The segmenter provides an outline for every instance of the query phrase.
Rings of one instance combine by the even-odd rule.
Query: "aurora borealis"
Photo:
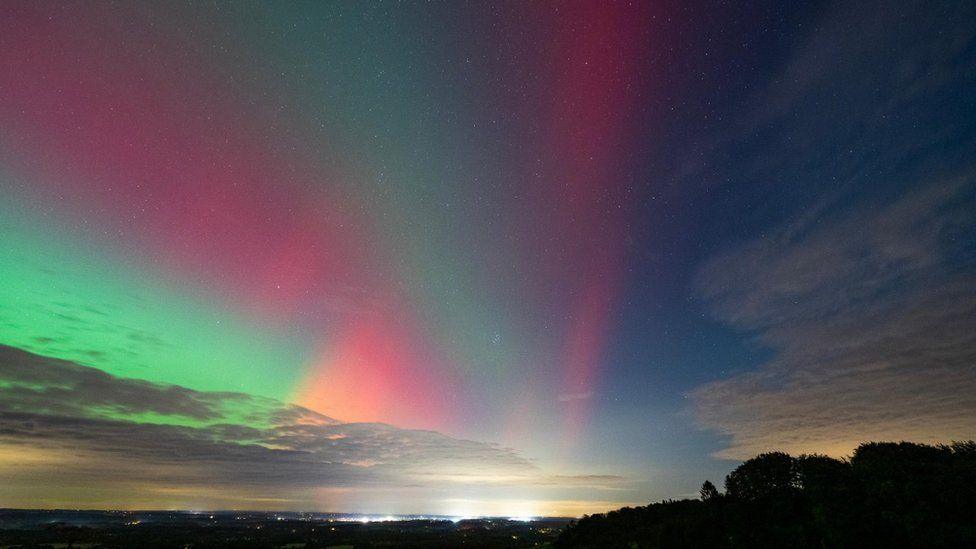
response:
[[[723,6],[700,3],[62,3],[10,2],[0,7],[0,477],[9,489],[0,506],[282,509],[446,514],[573,515],[695,492],[702,475],[720,476],[749,453],[774,448],[840,454],[873,437],[937,440],[971,437],[976,427],[974,328],[976,117],[966,90],[976,72],[972,6],[904,4],[873,17],[871,5]]]

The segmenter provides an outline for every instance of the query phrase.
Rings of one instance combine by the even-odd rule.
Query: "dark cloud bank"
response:
[[[619,478],[594,476],[547,476],[513,450],[490,444],[453,438],[436,432],[400,429],[389,425],[362,423],[346,424],[301,407],[239,393],[200,392],[186,388],[112,376],[99,370],[5,346],[0,347],[0,465],[0,479],[23,496],[33,489],[42,503],[44,493],[71,494],[65,486],[93,487],[127,485],[157,496],[169,490],[217,489],[242,493],[241,500],[261,506],[260,494],[303,494],[302,489],[422,489],[429,485],[483,486],[487,484],[546,485],[601,487],[616,483]]]

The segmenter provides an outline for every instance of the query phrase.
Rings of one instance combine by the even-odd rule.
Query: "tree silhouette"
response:
[[[771,497],[783,497],[798,488],[795,460],[787,454],[779,452],[763,453],[747,461],[727,476],[725,483],[726,491],[729,496],[742,501],[758,501]]]
[[[700,490],[700,497],[701,501],[706,502],[713,501],[720,497],[719,493],[715,486],[709,480],[705,480]]]
[[[585,517],[565,530],[556,545],[562,547],[976,547],[976,442],[970,441],[937,446],[903,442],[866,443],[858,447],[849,460],[839,460],[821,455],[792,456],[779,452],[764,453],[741,464],[725,478],[726,493],[722,495],[710,481],[703,482],[699,500],[670,501]]]

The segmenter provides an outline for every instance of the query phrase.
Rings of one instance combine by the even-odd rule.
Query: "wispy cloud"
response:
[[[943,440],[972,437],[976,427],[976,185],[971,124],[966,116],[946,115],[959,105],[958,92],[972,87],[971,54],[976,32],[965,20],[973,8],[961,5],[917,2],[890,9],[884,4],[840,3],[822,9],[766,86],[758,86],[733,122],[707,145],[708,154],[692,156],[682,173],[684,183],[754,182],[773,196],[791,195],[801,206],[771,228],[765,216],[743,209],[746,226],[764,226],[749,240],[721,249],[699,268],[694,287],[714,318],[746,334],[773,354],[760,367],[700,386],[689,394],[699,424],[729,436],[728,446],[716,455],[739,460],[770,449],[843,455],[865,439]],[[705,160],[728,159],[716,169]]]
[[[704,385],[691,394],[700,423],[732,437],[721,457],[744,458],[774,447],[794,452],[845,453],[863,440],[906,439],[929,441],[971,438],[976,429],[976,244],[976,176],[968,175],[929,184],[878,209],[853,209],[820,224],[802,220],[723,253],[706,264],[699,273],[697,284],[716,318],[755,334],[758,342],[774,350],[776,356],[758,370]]]

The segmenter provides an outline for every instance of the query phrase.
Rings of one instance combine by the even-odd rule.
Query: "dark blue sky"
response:
[[[839,235],[838,250],[859,247],[852,261],[870,262],[869,251],[860,248],[874,216],[917,194],[959,178],[960,186],[935,207],[956,212],[958,226],[939,228],[939,268],[971,278],[974,246],[974,186],[976,50],[972,28],[976,12],[964,3],[826,5],[765,5],[743,13],[738,9],[712,6],[686,10],[694,22],[675,45],[672,83],[682,94],[664,100],[673,114],[649,136],[640,205],[642,223],[634,228],[630,259],[631,278],[621,326],[608,357],[613,373],[600,418],[610,444],[628,443],[637,458],[678,471],[683,479],[700,478],[704,469],[716,481],[733,465],[700,459],[731,444],[726,433],[701,433],[689,395],[706,384],[765,369],[782,350],[763,341],[763,325],[729,323],[727,313],[716,314],[698,283],[702,267],[714,256],[778,237],[794,223],[804,223],[806,233],[847,220],[855,232]],[[802,235],[773,244],[770,253],[788,256],[809,245]],[[924,291],[898,279],[876,298],[881,304],[905,292]],[[859,285],[877,273],[870,272],[826,284],[821,291],[843,293],[846,284]],[[865,439],[881,436],[875,418],[865,417],[855,432]],[[824,265],[797,265],[794,276],[811,276],[799,269],[837,269],[829,256]],[[764,278],[734,282],[762,285]],[[908,229],[896,238],[916,239]],[[709,283],[724,285],[720,272]],[[898,269],[897,261],[877,269]],[[736,262],[754,258],[745,252]],[[916,349],[905,349],[907,361]],[[654,139],[661,130],[668,139]],[[623,424],[626,435],[613,429]],[[796,293],[799,301],[812,296]]]

